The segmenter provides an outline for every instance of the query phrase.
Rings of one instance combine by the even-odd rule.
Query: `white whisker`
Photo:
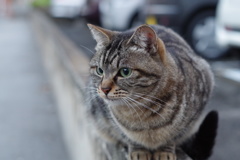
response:
[[[146,98],[142,96],[137,95],[133,95],[133,96],[144,99],[145,100],[151,102],[160,107],[163,107],[160,105],[163,105],[159,103],[150,99]]]
[[[167,102],[164,101],[154,96],[152,96],[144,94],[139,93],[135,93],[135,95],[144,96],[158,100],[166,104]]]
[[[87,98],[85,101],[86,102],[90,103],[98,97],[98,95],[92,95],[92,96]]]
[[[145,100],[153,103],[160,107],[163,107],[163,105],[167,106],[168,104],[169,103],[165,102],[162,100],[156,97],[144,94],[136,93],[134,93],[136,94],[132,96],[135,96],[141,98]],[[172,111],[174,110],[170,107],[164,107],[164,110],[167,111]],[[162,102],[165,104],[163,104],[159,103]],[[158,101],[159,101],[161,102],[157,102]]]
[[[132,98],[128,97],[125,97],[132,102],[143,114],[145,112],[136,104],[137,103],[133,101]]]
[[[164,119],[164,117],[156,111],[153,109],[145,105],[144,104],[137,101],[129,97],[130,99],[141,106],[142,106],[147,109],[153,112],[154,113],[155,113],[160,116],[160,117]]]
[[[92,50],[85,46],[80,44],[80,46],[91,52],[93,54],[95,54]]]
[[[127,98],[122,98],[122,99],[128,107],[133,109],[135,111],[139,118],[140,122],[142,122],[142,120],[138,112],[131,104],[128,100]]]

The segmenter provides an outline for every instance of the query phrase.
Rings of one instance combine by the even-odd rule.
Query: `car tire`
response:
[[[211,11],[208,11],[202,12],[196,15],[190,22],[187,28],[186,34],[186,38],[187,40],[196,52],[198,54],[203,57],[207,59],[217,59],[222,57],[227,54],[228,50],[228,48],[219,46],[216,42],[215,37],[215,11],[209,10]]]

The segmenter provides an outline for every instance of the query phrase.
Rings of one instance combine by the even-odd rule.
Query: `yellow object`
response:
[[[152,16],[148,16],[146,19],[146,24],[152,25],[157,24],[157,20],[156,17]]]

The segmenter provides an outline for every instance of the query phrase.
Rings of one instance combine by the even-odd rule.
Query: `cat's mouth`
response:
[[[125,101],[123,100],[128,97],[125,97],[129,95],[125,92],[121,90],[121,91],[118,89],[113,90],[108,92],[103,92],[105,91],[98,88],[98,91],[97,89],[98,94],[105,102],[110,103],[122,103],[120,102]]]
[[[124,103],[122,99],[125,97],[110,96],[108,95],[100,95],[101,98],[107,103],[115,106],[116,105],[120,105],[121,104],[122,105]]]
[[[108,101],[116,101],[122,99],[120,97],[108,95],[100,95],[100,97]]]

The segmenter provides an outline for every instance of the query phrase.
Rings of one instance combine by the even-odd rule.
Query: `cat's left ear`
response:
[[[110,42],[114,34],[114,32],[100,27],[90,24],[87,24],[92,34],[94,39],[96,40],[97,44],[97,46],[108,45]]]
[[[164,60],[165,54],[165,46],[162,40],[159,38],[158,37],[154,30],[149,26],[147,25],[141,25],[140,28],[139,26],[129,40],[128,43],[132,43],[146,50],[147,52],[152,53],[156,53],[160,54],[161,59]]]

